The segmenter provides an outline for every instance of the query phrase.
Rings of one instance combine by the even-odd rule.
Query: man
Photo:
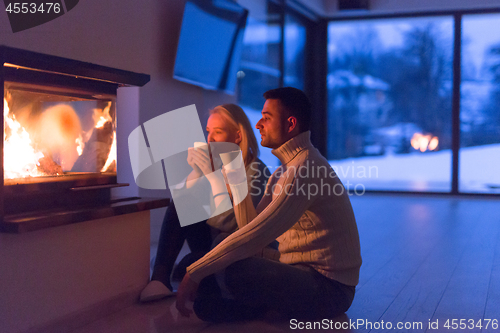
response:
[[[233,190],[233,200],[240,203],[234,208],[239,229],[225,239],[204,257],[190,266],[178,290],[177,307],[181,314],[187,316],[191,313],[185,306],[186,300],[198,292],[193,308],[200,319],[215,322],[245,320],[256,318],[270,312],[286,318],[307,319],[332,318],[346,311],[352,303],[361,265],[359,238],[353,211],[346,191],[328,162],[310,142],[310,130],[311,106],[305,94],[298,89],[287,87],[268,91],[263,95],[266,99],[262,112],[262,119],[255,125],[261,134],[261,144],[272,149],[272,153],[279,158],[282,164],[269,179],[264,196],[256,208],[252,204],[250,198],[238,198],[238,192]],[[279,240],[279,263],[275,258],[255,256],[268,244],[275,239]]]

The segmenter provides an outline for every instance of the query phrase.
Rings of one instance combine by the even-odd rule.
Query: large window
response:
[[[313,142],[329,160],[346,186],[351,189],[454,193],[500,193],[500,173],[496,172],[500,163],[500,28],[500,11],[475,10],[450,12],[350,17],[329,21],[326,27],[316,18],[311,21],[290,5],[295,2],[281,0],[238,0],[249,12],[237,88],[238,103],[244,108],[254,126],[259,119],[264,100],[262,95],[266,90],[281,86],[293,86],[304,90],[314,101],[316,116],[313,131]],[[280,163],[267,148],[262,148],[262,160],[274,169]]]
[[[264,102],[263,93],[268,90],[284,86],[293,86],[304,90],[306,30],[303,18],[286,6],[285,1],[249,0],[237,0],[240,4],[249,10],[249,15],[243,41],[243,47],[240,68],[238,73],[237,96],[239,105],[244,109],[252,124],[258,142],[260,142],[260,132],[254,128],[261,116],[261,112]],[[279,166],[279,161],[271,152],[269,148],[260,147],[262,161],[273,171]]]
[[[328,130],[327,155],[342,180],[350,187],[360,184],[371,190],[451,191],[451,121],[453,26],[453,17],[434,17],[430,18],[405,18],[348,22],[330,22],[328,29]]]
[[[260,143],[260,133],[255,127],[256,123],[260,120],[262,107],[265,101],[263,93],[280,85],[280,79],[282,75],[280,46],[282,42],[282,33],[280,15],[282,9],[273,2],[261,1],[252,2],[248,1],[241,1],[242,5],[249,9],[249,13],[243,41],[243,47],[237,85],[237,96],[239,105],[244,109],[251,123],[258,142]],[[271,153],[271,149],[260,146],[260,158],[273,172],[279,162],[277,158]]]
[[[378,18],[330,21],[328,25],[327,124],[327,157],[347,187],[370,190],[428,192],[500,193],[500,175],[497,171],[500,160],[500,29],[500,13],[482,13],[476,11],[415,17],[390,15]]]
[[[500,14],[482,14],[480,15],[464,15],[462,21],[462,43],[461,98],[460,129],[461,133],[460,164],[460,192],[500,193],[500,175],[498,171],[500,166]]]
[[[304,60],[305,56],[306,32],[306,26],[295,15],[287,13],[285,17],[284,62],[284,86],[291,86],[303,90],[304,88],[305,62]]]

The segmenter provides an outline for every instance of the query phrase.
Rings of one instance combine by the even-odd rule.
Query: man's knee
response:
[[[213,306],[210,301],[210,298],[204,297],[197,297],[194,302],[193,305],[193,310],[196,315],[199,319],[203,321],[212,322],[214,321],[213,314],[212,310]]]
[[[201,280],[201,281],[198,287],[198,295],[206,297],[209,297],[220,296],[220,290],[219,286],[218,286],[214,275],[210,275]]]

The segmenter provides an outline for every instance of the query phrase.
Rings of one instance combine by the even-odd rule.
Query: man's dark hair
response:
[[[300,132],[304,132],[310,129],[311,109],[311,104],[308,98],[303,91],[296,88],[290,87],[283,87],[266,91],[263,95],[265,99],[274,99],[279,100],[284,108],[289,112],[290,116],[296,117],[298,122]]]

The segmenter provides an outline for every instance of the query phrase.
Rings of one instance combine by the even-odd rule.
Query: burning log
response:
[[[112,122],[108,121],[98,128],[94,128],[91,137],[85,144],[82,153],[74,164],[71,170],[73,172],[100,172],[107,160],[110,153],[113,141],[113,129]]]
[[[61,175],[63,174],[63,170],[61,166],[56,163],[50,158],[46,156],[44,156],[38,160],[39,163],[38,170],[49,176]]]
[[[116,170],[116,160],[113,160],[109,165],[108,167],[104,166],[103,168],[104,170],[101,169],[101,172],[115,172]],[[109,161],[109,158],[108,159]]]

